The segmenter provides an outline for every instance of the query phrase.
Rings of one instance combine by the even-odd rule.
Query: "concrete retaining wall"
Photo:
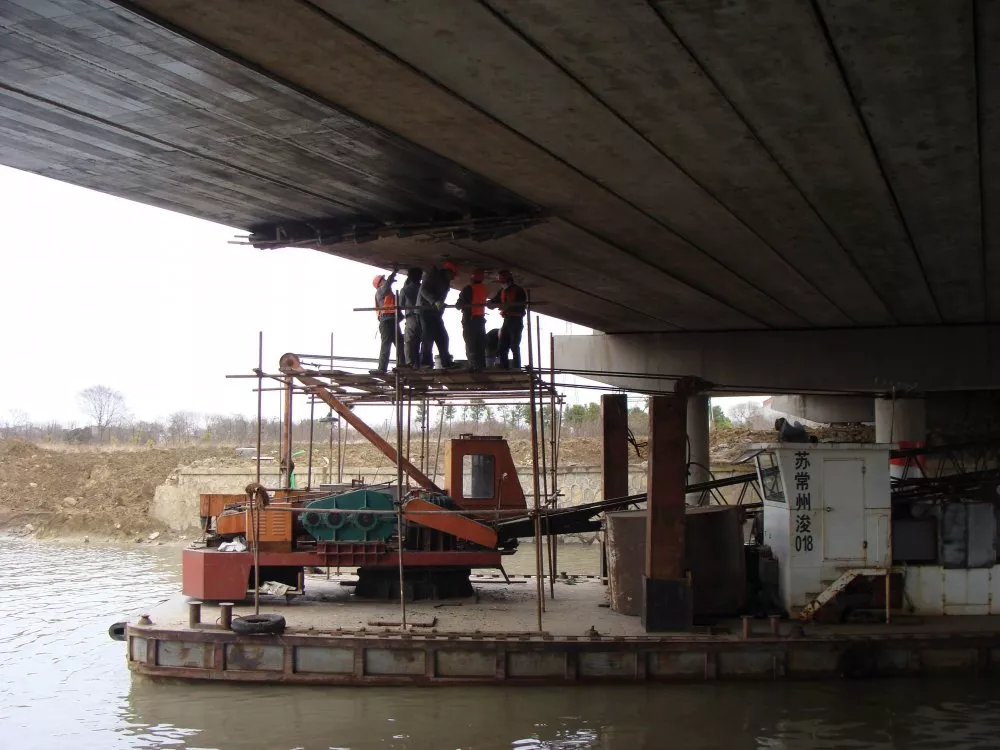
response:
[[[150,512],[154,519],[179,533],[198,530],[199,495],[205,493],[239,493],[256,478],[256,467],[249,461],[246,467],[209,467],[196,465],[180,468],[163,484],[156,488]],[[601,500],[601,476],[599,466],[573,466],[559,469],[558,484],[560,492],[559,506],[563,508]],[[379,467],[361,467],[344,470],[344,481],[360,478],[369,483],[396,481],[396,469],[387,464]],[[646,488],[647,470],[643,464],[629,468],[628,490],[630,494],[642,493]],[[278,481],[277,467],[273,464],[262,466],[262,483],[273,487]],[[526,494],[531,494],[531,467],[516,467]],[[328,481],[325,472],[320,468],[314,466],[313,479],[316,484]],[[299,486],[306,486],[305,470],[297,478]],[[717,477],[730,476],[732,471],[716,472]]]
[[[178,533],[198,529],[198,511],[199,495],[205,493],[239,493],[257,477],[255,467],[248,463],[247,467],[217,468],[198,466],[182,467],[163,484],[156,488],[150,514],[157,520]],[[559,501],[559,506],[576,505],[599,500],[601,496],[600,467],[592,466],[562,468],[558,474],[559,488],[562,494]],[[395,481],[396,469],[388,465],[378,467],[360,467],[344,471],[344,481],[359,477],[368,482]],[[646,467],[636,466],[629,473],[629,493],[639,493],[646,489]],[[270,487],[278,483],[277,466],[262,466],[262,482]],[[518,473],[526,492],[531,494],[530,467],[518,467]],[[314,468],[313,479],[316,484],[324,482],[328,479],[322,470]],[[296,477],[300,486],[306,485],[304,472]]]

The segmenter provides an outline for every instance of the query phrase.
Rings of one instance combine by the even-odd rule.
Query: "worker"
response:
[[[375,295],[375,306],[381,343],[377,369],[371,372],[375,374],[385,374],[387,370],[390,348],[396,345],[399,335],[396,297],[391,288],[397,273],[395,267],[389,277],[380,274],[374,277],[373,284],[376,290]],[[398,347],[396,355],[399,360]]]
[[[488,296],[484,282],[484,271],[476,268],[471,275],[470,283],[461,290],[458,299],[457,306],[461,312],[462,326],[468,364],[468,368],[473,371],[483,370],[486,366],[486,335],[485,320],[486,304]]]
[[[486,333],[485,342],[485,361],[487,368],[497,367],[499,361],[498,357],[499,343],[499,338],[500,330],[497,328],[493,328]]]
[[[449,352],[449,338],[443,322],[443,312],[447,295],[450,290],[450,285],[457,273],[457,265],[451,260],[444,262],[442,269],[435,267],[423,275],[418,296],[422,340],[420,354],[422,367],[434,368],[433,349],[436,345],[442,368],[452,367],[453,359]]]
[[[512,355],[514,369],[521,369],[520,346],[527,300],[525,291],[514,282],[513,276],[509,270],[501,270],[496,277],[502,288],[487,304],[492,309],[499,308],[503,321],[500,331],[498,353],[500,365],[503,369],[510,369],[511,364],[509,355]]]
[[[399,298],[404,320],[403,339],[405,364],[410,368],[420,368],[421,330],[420,317],[418,308],[420,283],[423,275],[422,269],[414,267],[408,270],[406,279],[401,288]]]

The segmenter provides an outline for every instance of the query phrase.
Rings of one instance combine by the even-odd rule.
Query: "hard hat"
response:
[[[457,275],[458,271],[458,266],[455,262],[450,260],[446,260],[443,264],[443,269],[450,272],[454,275]]]
[[[484,273],[483,269],[477,269],[472,272],[471,279],[474,282],[482,282],[484,279]]]
[[[374,276],[373,283],[373,287],[377,288],[385,281],[385,276],[381,274]]]

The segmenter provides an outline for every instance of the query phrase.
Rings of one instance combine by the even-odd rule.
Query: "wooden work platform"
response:
[[[474,371],[463,368],[444,369],[414,368],[399,368],[400,387],[405,398],[440,401],[466,397],[481,399],[498,399],[529,398],[533,375],[526,369],[507,370],[496,368]],[[394,398],[396,389],[396,369],[385,374],[357,373],[334,369],[311,369],[304,364],[304,374],[318,379],[339,399],[347,403],[390,401]],[[552,394],[552,386],[540,378],[536,372],[534,382],[536,398]]]
[[[398,603],[355,601],[348,579],[308,576],[306,596],[292,600],[264,599],[260,611],[284,615],[288,627],[283,635],[241,636],[217,626],[217,607],[202,605],[201,624],[190,627],[187,603],[180,597],[151,612],[151,625],[128,624],[126,633],[129,668],[137,673],[195,679],[324,684],[550,684],[588,682],[680,681],[838,677],[845,674],[856,676],[1000,673],[1000,617],[901,618],[891,625],[877,623],[840,626],[753,621],[746,636],[738,619],[684,633],[645,634],[638,618],[621,615],[604,607],[606,587],[596,578],[572,578],[556,581],[555,598],[547,600],[541,633],[536,626],[535,580],[528,578],[473,577],[476,596],[465,600],[408,604],[407,630],[400,628]],[[253,612],[251,607],[237,607],[236,615]]]

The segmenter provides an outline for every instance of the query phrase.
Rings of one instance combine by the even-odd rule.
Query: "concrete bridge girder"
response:
[[[329,246],[328,251],[377,265],[435,262],[443,256],[514,266],[559,316],[606,331],[788,329],[982,322],[1000,315],[1000,186],[1000,4],[797,1],[793,0],[715,1],[484,0],[461,8],[442,0],[357,3],[346,0],[133,0],[60,0],[56,3],[7,3],[0,11],[5,54],[0,57],[0,162],[240,227],[315,219],[385,221],[442,211],[462,214],[538,207],[554,216],[548,225],[489,243],[377,243]]]
[[[624,389],[673,392],[676,377],[693,376],[713,384],[713,393],[801,394],[806,393],[849,394],[990,390],[1000,388],[1000,326],[982,326],[828,330],[824,331],[767,331],[630,334],[597,334],[589,336],[556,336],[555,360],[559,368],[599,374],[594,378]]]

